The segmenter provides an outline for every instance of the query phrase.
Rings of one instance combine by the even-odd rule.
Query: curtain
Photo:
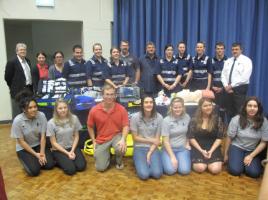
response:
[[[243,53],[251,58],[253,62],[253,71],[249,91],[249,95],[254,95],[260,98],[264,106],[266,113],[268,113],[268,90],[264,87],[268,82],[268,47],[268,0],[170,0],[114,0],[113,44],[118,46],[121,40],[128,40],[130,44],[130,50],[134,55],[139,56],[143,55],[145,51],[145,46],[148,41],[154,42],[156,46],[158,55],[163,56],[164,46],[169,43],[174,44],[175,50],[178,42],[184,40],[187,44],[188,53],[195,56],[195,46],[197,41],[204,41],[206,44],[206,54],[210,56],[214,56],[215,43],[221,41],[225,43],[226,48],[225,52],[229,58],[231,55],[231,46],[233,42],[241,42],[243,46]]]

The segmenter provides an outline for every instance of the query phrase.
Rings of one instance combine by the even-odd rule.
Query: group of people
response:
[[[201,173],[207,170],[213,174],[219,174],[222,170],[223,161],[227,163],[228,172],[233,175],[238,176],[244,173],[248,176],[255,178],[259,177],[262,172],[260,153],[265,149],[268,138],[268,121],[263,115],[262,105],[256,97],[248,97],[243,105],[240,113],[233,118],[228,126],[226,144],[224,150],[221,146],[224,135],[224,126],[215,109],[212,99],[206,98],[200,99],[196,112],[192,118],[186,113],[184,101],[181,97],[176,97],[171,100],[168,113],[164,119],[157,111],[154,97],[145,94],[142,98],[140,112],[134,113],[129,120],[127,110],[116,101],[116,89],[108,84],[103,87],[102,94],[103,100],[89,111],[87,123],[89,134],[93,144],[95,164],[96,171],[104,172],[110,167],[111,156],[110,151],[111,146],[115,149],[115,163],[117,169],[124,169],[123,157],[127,148],[126,138],[130,130],[134,143],[133,160],[137,175],[140,179],[145,180],[151,177],[157,179],[164,174],[171,175],[177,173],[184,175],[189,174],[192,169],[196,172]],[[16,149],[18,157],[27,173],[31,176],[39,175],[41,169],[52,169],[56,163],[66,174],[71,175],[86,169],[86,161],[81,151],[77,146],[79,138],[78,131],[82,128],[77,116],[71,113],[67,103],[62,99],[57,99],[54,110],[53,118],[48,121],[43,113],[38,111],[36,100],[24,90],[16,97],[23,112],[15,117],[11,130],[11,137],[16,138]],[[46,142],[47,136],[50,142]],[[162,148],[159,147],[162,142]]]
[[[16,57],[7,63],[5,73],[5,79],[9,87],[12,101],[13,118],[20,112],[14,100],[16,93],[24,88],[28,88],[37,93],[39,82],[45,79],[55,79],[63,77],[67,80],[69,87],[91,87],[95,90],[101,91],[102,87],[107,83],[116,88],[130,84],[139,86],[142,95],[150,95],[156,97],[158,92],[162,89],[165,93],[168,96],[183,89],[198,90],[212,90],[215,95],[215,102],[219,105],[220,109],[227,112],[229,120],[238,113],[241,106],[245,100],[252,71],[252,63],[251,59],[242,54],[242,47],[240,43],[233,43],[232,48],[232,57],[228,59],[225,53],[225,45],[221,42],[216,43],[214,57],[210,57],[205,54],[205,42],[197,42],[196,47],[196,55],[192,57],[191,55],[187,53],[186,43],[180,41],[177,45],[177,55],[174,54],[174,47],[170,44],[166,45],[164,51],[164,58],[159,58],[156,54],[156,48],[153,42],[146,43],[146,54],[139,59],[129,52],[129,42],[124,40],[120,44],[120,48],[112,47],[110,51],[110,59],[108,60],[102,56],[102,44],[96,43],[92,46],[93,56],[86,62],[83,57],[83,48],[79,45],[73,45],[73,57],[64,63],[64,54],[60,51],[56,51],[53,55],[54,62],[50,67],[46,61],[47,55],[42,51],[36,54],[37,65],[31,66],[30,60],[26,58],[27,49],[26,45],[22,43],[18,43],[16,47]]]
[[[242,54],[242,48],[240,43],[233,43],[232,48],[232,57],[228,59],[224,53],[225,46],[221,41],[215,45],[215,55],[212,59],[205,54],[205,43],[199,41],[196,46],[196,56],[192,57],[187,53],[185,42],[179,42],[177,46],[179,54],[175,55],[173,45],[166,45],[164,58],[158,58],[154,43],[148,42],[146,46],[146,55],[138,59],[130,53],[128,41],[121,41],[120,48],[112,47],[110,61],[102,57],[102,46],[99,42],[93,45],[93,56],[86,62],[83,58],[83,48],[79,45],[73,46],[73,58],[64,63],[64,55],[60,50],[53,54],[54,64],[49,67],[46,61],[46,55],[43,51],[36,54],[37,62],[36,67],[31,67],[30,61],[26,58],[27,46],[19,42],[16,47],[16,57],[6,64],[5,79],[10,89],[12,103],[13,121],[11,135],[17,142],[16,148],[18,157],[28,174],[32,176],[39,174],[41,168],[50,169],[56,164],[62,168],[66,174],[72,175],[77,171],[83,171],[86,167],[85,157],[77,147],[81,125],[78,118],[70,112],[68,105],[63,99],[57,100],[54,110],[53,118],[47,121],[43,113],[38,111],[36,100],[30,95],[26,96],[26,91],[37,92],[40,80],[49,79],[66,78],[69,87],[80,87],[87,86],[102,92],[103,100],[89,111],[87,124],[89,135],[92,140],[94,150],[95,166],[97,171],[105,171],[110,165],[110,147],[115,149],[116,168],[121,170],[124,166],[122,159],[127,147],[126,142],[127,133],[131,132],[134,140],[134,152],[133,159],[137,174],[141,179],[160,178],[163,173],[171,175],[177,172],[184,175],[189,174],[191,169],[200,173],[207,170],[214,174],[220,173],[224,161],[228,163],[228,171],[234,175],[239,175],[244,172],[251,177],[259,177],[262,170],[259,154],[265,148],[268,137],[268,125],[263,113],[262,105],[256,97],[251,97],[246,100],[246,94],[252,70],[252,63],[250,59]],[[205,90],[212,89],[216,96],[215,100],[220,109],[225,109],[229,115],[230,122],[228,127],[226,143],[223,155],[221,145],[224,134],[224,126],[215,109],[211,99],[205,98],[200,99],[195,115],[191,118],[186,112],[183,99],[176,97],[171,100],[168,116],[164,118],[156,111],[154,98],[161,88],[167,96],[184,88],[188,88],[193,91],[198,89]],[[141,88],[142,98],[140,112],[136,113],[129,120],[127,110],[116,101],[116,89],[129,83],[137,85]],[[162,150],[159,149],[160,137],[162,137]],[[48,136],[50,141],[45,141]]]

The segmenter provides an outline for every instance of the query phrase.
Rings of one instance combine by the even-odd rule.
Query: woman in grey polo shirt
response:
[[[178,171],[179,174],[185,175],[190,173],[191,169],[190,149],[190,145],[188,139],[186,138],[186,134],[188,129],[188,125],[190,121],[190,116],[185,112],[184,101],[181,97],[176,97],[171,100],[169,111],[169,115],[164,118],[162,125],[161,134],[163,137],[163,143],[164,147],[162,151],[162,158],[164,173],[171,175]]]
[[[53,151],[52,152],[53,156],[57,163],[63,170],[66,174],[71,175],[75,174],[77,171],[81,171],[85,170],[86,166],[86,162],[81,150],[77,147],[79,139],[79,131],[82,127],[77,116],[73,115],[70,111],[67,103],[62,99],[58,99],[55,104],[53,118],[49,120],[47,128],[47,137],[49,135],[52,146]]]
[[[16,147],[17,155],[20,161],[28,175],[33,176],[39,175],[41,168],[46,169],[53,169],[54,163],[50,150],[46,146],[46,134],[47,121],[45,115],[41,112],[38,111],[36,100],[26,92],[22,91],[22,92],[18,94],[17,98],[20,107],[23,112],[16,116],[12,124],[11,133],[11,137],[16,139]]]
[[[161,129],[162,117],[159,113],[156,112],[156,106],[155,102],[153,98],[149,96],[142,97],[141,107],[141,111],[132,115],[130,122],[130,130],[131,130],[134,142],[134,152],[133,157],[134,163],[136,170],[136,172],[140,179],[145,180],[151,177],[157,179],[161,177],[163,173],[163,171],[160,153],[158,146],[160,142],[160,133]]]
[[[262,171],[261,160],[259,155],[264,149],[268,140],[268,123],[266,119],[263,115],[263,109],[261,104],[259,100],[255,97],[249,97],[245,102],[241,110],[240,114],[232,118],[228,128],[225,153],[225,161],[229,160],[228,161],[228,169],[229,173],[235,176],[238,176],[245,172],[245,174],[253,178],[259,177]]]
[[[217,174],[221,172],[222,168],[223,161],[223,157],[221,151],[221,146],[223,135],[223,126],[218,116],[215,114],[212,100],[207,98],[203,98],[199,100],[199,101],[197,110],[194,117],[189,124],[187,136],[189,138],[191,146],[191,157],[193,165],[193,170],[199,173],[203,173],[206,169],[213,174]]]

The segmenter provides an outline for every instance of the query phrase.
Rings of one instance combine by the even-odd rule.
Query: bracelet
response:
[[[268,163],[268,159],[264,159],[266,160],[262,160],[261,164],[264,166]]]

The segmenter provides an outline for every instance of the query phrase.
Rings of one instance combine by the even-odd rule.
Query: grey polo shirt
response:
[[[53,118],[48,121],[47,130],[46,135],[50,137],[51,136],[55,136],[56,140],[57,143],[61,146],[66,149],[71,148],[74,140],[74,134],[78,133],[79,130],[82,129],[82,126],[77,116],[73,115],[73,125],[71,126],[69,122],[67,122],[61,126],[56,124]]]
[[[268,141],[268,123],[266,119],[265,118],[262,127],[258,130],[257,131],[252,128],[253,124],[251,122],[245,129],[241,129],[240,125],[239,124],[239,115],[238,115],[234,117],[233,117],[229,125],[227,133],[228,135],[232,140],[232,144],[242,149],[249,151],[253,151],[261,140],[266,141]]]
[[[20,114],[16,116],[13,122],[11,130],[11,137],[16,139],[23,138],[24,138],[25,142],[31,147],[34,147],[40,145],[40,143],[41,135],[45,134],[47,126],[47,120],[44,114],[44,113],[38,111],[36,116],[34,119],[30,119],[23,113]],[[24,150],[23,149],[23,147],[16,140],[16,151]]]
[[[144,138],[154,138],[158,132],[159,136],[160,135],[162,120],[163,119],[161,115],[158,112],[157,115],[155,117],[148,120],[145,120],[142,116],[141,112],[137,112],[139,113],[134,113],[130,121],[130,130],[140,136]],[[150,144],[137,142],[134,141],[134,146],[137,147],[148,147],[152,146]]]
[[[162,124],[161,135],[161,136],[168,137],[169,137],[169,141],[172,148],[177,148],[185,146],[186,142],[186,134],[188,130],[188,125],[190,121],[190,116],[187,114],[185,114],[177,118],[172,117],[174,116],[169,116],[165,117]]]

